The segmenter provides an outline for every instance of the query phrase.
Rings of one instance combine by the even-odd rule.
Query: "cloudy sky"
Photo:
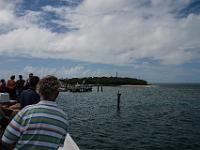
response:
[[[26,78],[30,72],[41,77],[48,74],[52,74],[63,78],[95,76],[115,76],[117,71],[119,76],[125,77],[134,77],[147,80],[152,83],[157,82],[200,82],[200,0],[8,0],[0,0],[0,78],[4,78],[8,79],[12,73],[16,75],[21,74]]]

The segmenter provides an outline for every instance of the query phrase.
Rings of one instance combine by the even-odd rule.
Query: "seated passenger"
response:
[[[21,108],[24,108],[25,106],[35,104],[39,102],[40,100],[40,95],[36,92],[36,88],[39,81],[39,77],[35,76],[33,76],[30,80],[30,87],[26,90],[22,91],[21,96],[20,94],[20,98],[19,101],[20,99]]]

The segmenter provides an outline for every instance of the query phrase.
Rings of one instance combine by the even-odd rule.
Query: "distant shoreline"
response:
[[[65,85],[70,85],[83,84],[87,84],[103,86],[114,86],[129,85],[127,86],[132,85],[147,85],[145,86],[149,85],[147,81],[140,79],[124,77],[86,77],[84,78],[77,78],[67,79],[63,79],[61,80],[64,86]]]
[[[119,86],[126,87],[154,87],[159,85],[154,84],[150,84],[148,85],[121,85]]]

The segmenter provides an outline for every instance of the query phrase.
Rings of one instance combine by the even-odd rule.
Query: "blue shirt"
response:
[[[22,92],[20,96],[20,100],[21,108],[24,108],[25,106],[35,104],[39,102],[40,100],[40,95],[33,89],[28,89],[26,90],[25,90]]]

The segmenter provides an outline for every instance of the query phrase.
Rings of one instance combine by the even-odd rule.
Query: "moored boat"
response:
[[[91,92],[92,90],[92,85],[86,84],[78,84],[78,83],[75,85],[71,85],[67,86],[67,89],[71,92]]]

